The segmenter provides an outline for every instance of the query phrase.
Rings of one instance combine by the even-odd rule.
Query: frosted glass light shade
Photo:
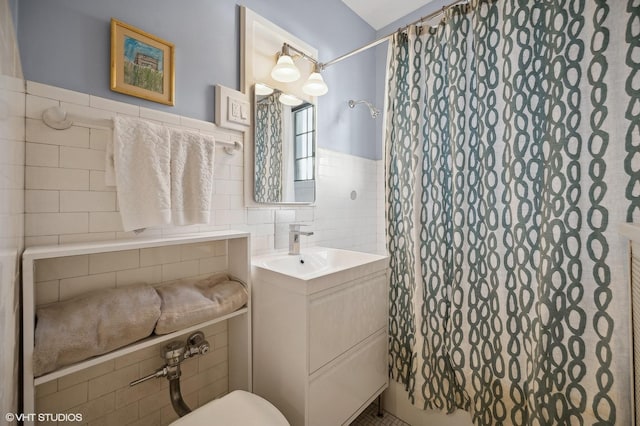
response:
[[[287,55],[281,55],[278,60],[271,72],[271,77],[275,80],[281,82],[293,82],[299,79],[300,75],[300,71],[298,69],[295,65],[291,57]]]
[[[255,85],[255,89],[256,95],[264,96],[272,94],[274,91],[274,89],[264,84],[260,83],[256,83]]]
[[[284,93],[282,93],[279,97],[279,102],[280,102],[285,105],[292,106],[296,106],[302,104],[303,102],[302,100],[292,95]]]
[[[303,86],[303,92],[311,96],[322,96],[328,92],[328,87],[324,81],[322,75],[317,72],[313,72],[306,81]]]

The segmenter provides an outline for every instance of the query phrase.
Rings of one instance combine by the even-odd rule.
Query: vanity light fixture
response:
[[[293,50],[296,54],[296,58],[301,57],[314,64],[314,70],[304,84],[302,89],[305,94],[312,96],[322,96],[328,92],[328,87],[324,81],[320,73],[324,66],[315,59],[287,43],[284,43],[281,51],[278,55],[278,60],[271,72],[271,77],[275,80],[281,82],[288,83],[296,81],[300,78],[300,72],[296,66],[290,53]]]
[[[255,91],[256,95],[263,96],[267,96],[273,93],[274,89],[264,84],[260,83],[256,83],[255,86]]]
[[[328,87],[319,71],[320,71],[317,65],[316,68],[310,75],[307,80],[304,84],[302,89],[304,93],[313,96],[322,96],[328,92]]]
[[[282,50],[279,54],[277,62],[271,72],[271,76],[274,80],[287,83],[297,81],[300,77],[300,72],[289,53],[290,47],[289,45],[285,43],[282,48]]]
[[[295,96],[289,94],[283,93],[278,97],[279,102],[285,105],[290,106],[297,106],[303,103],[303,101]]]
[[[445,14],[451,8],[460,4],[468,4],[470,0],[453,0],[451,3],[432,13],[421,17],[391,33],[363,46],[327,62],[321,63],[303,52],[287,43],[283,43],[282,51],[279,55],[278,60],[271,73],[273,79],[280,82],[291,82],[295,81],[299,78],[300,73],[293,61],[290,51],[294,51],[297,55],[297,57],[301,57],[314,64],[315,67],[313,72],[303,86],[304,93],[313,96],[321,96],[328,92],[328,88],[321,75],[320,72],[332,65],[367,50],[391,39],[396,34],[401,33],[414,25],[419,26],[430,21],[437,16]],[[280,71],[280,69],[287,69],[288,71]],[[290,77],[295,74],[296,78]]]

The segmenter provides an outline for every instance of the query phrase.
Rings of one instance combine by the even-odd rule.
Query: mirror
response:
[[[257,203],[314,203],[316,194],[315,183],[316,126],[316,108],[313,104],[288,94],[261,84],[255,84],[254,89],[255,112],[254,129],[254,198]]]

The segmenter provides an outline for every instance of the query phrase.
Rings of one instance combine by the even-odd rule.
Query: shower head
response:
[[[353,100],[349,100],[348,105],[349,103],[349,107],[353,109],[357,104],[364,104],[368,107],[370,111],[371,117],[375,119],[380,113],[380,110],[377,108],[372,104],[365,100],[361,100],[355,101]]]

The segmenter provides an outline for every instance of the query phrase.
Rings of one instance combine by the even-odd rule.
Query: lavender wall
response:
[[[239,8],[233,0],[192,0],[185,2],[170,0],[109,0],[20,0],[18,11],[18,34],[24,73],[26,79],[212,122],[214,115],[214,85],[219,84],[239,90],[240,71]],[[174,43],[176,47],[176,106],[170,107],[113,92],[109,89],[110,17],[116,18]],[[375,142],[375,122],[368,116],[350,111],[347,105],[349,99],[373,99],[375,95],[375,52],[369,51],[326,69],[325,78],[331,91],[319,100],[319,146],[372,159],[381,158]],[[320,61],[327,61],[369,42],[375,37],[375,31],[339,0],[314,1],[278,0],[246,0],[244,5],[317,48]]]

